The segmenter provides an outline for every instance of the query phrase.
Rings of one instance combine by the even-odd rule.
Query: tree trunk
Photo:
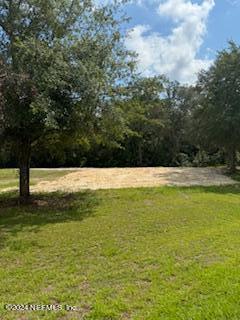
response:
[[[228,164],[229,168],[229,172],[231,173],[235,173],[237,168],[236,169],[237,161],[236,152],[235,148],[231,148],[229,151],[229,155],[228,153],[229,158],[229,162]]]
[[[29,144],[25,143],[21,145],[19,152],[19,188],[20,202],[23,203],[27,203],[30,195],[30,149],[31,149]]]

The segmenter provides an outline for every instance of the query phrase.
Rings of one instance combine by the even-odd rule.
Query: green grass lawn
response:
[[[31,185],[34,185],[41,181],[50,181],[61,177],[72,172],[69,170],[65,170],[61,171],[57,170],[42,170],[34,169],[32,170],[31,171]],[[14,169],[0,169],[0,191],[9,188],[17,188],[18,184],[18,179],[19,177],[18,170]]]
[[[17,206],[14,194],[0,195],[0,319],[97,319],[188,320],[240,320],[240,185],[223,187],[167,188],[151,188],[116,190],[92,191],[69,195],[60,194],[38,195],[31,205],[21,207]],[[65,304],[79,306],[81,311],[70,313],[65,311],[55,312],[12,312],[4,310],[4,303],[21,304]]]

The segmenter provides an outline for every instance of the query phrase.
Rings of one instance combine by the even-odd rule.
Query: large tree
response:
[[[218,53],[216,60],[209,70],[202,72],[199,76],[198,88],[200,95],[199,104],[195,114],[195,132],[199,134],[199,139],[205,146],[223,149],[226,153],[230,172],[234,172],[236,169],[236,155],[240,145],[240,60],[240,47],[231,41],[228,48]]]
[[[1,141],[11,143],[19,163],[20,179],[20,197],[24,202],[29,196],[29,172],[32,147],[44,141],[58,141],[62,145],[78,139],[96,128],[98,132],[105,131],[99,128],[115,113],[110,110],[112,102],[117,93],[116,88],[121,81],[128,79],[133,67],[132,58],[129,52],[123,47],[123,32],[120,25],[126,20],[120,9],[121,3],[115,0],[114,4],[97,6],[95,2],[90,0],[0,0],[0,131]]]
[[[121,107],[124,112],[129,130],[124,143],[124,152],[125,158],[127,158],[131,165],[144,166],[148,165],[158,153],[159,144],[161,144],[163,137],[163,129],[165,125],[165,120],[164,104],[161,95],[164,91],[164,83],[165,79],[161,76],[157,76],[148,78],[142,77],[138,77],[126,87],[126,98],[122,100]]]

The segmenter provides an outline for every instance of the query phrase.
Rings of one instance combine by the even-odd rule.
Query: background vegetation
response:
[[[51,0],[47,9],[44,1],[29,0],[13,1],[1,0],[0,5],[0,131],[1,142],[0,167],[19,167],[20,176],[20,196],[26,199],[29,195],[29,174],[30,166],[40,167],[69,166],[93,166],[97,167],[116,166],[193,166],[219,165],[227,162],[230,172],[236,171],[240,146],[240,47],[231,41],[228,48],[218,53],[215,61],[209,70],[200,72],[197,82],[191,86],[184,86],[169,80],[163,75],[145,78],[136,72],[136,55],[125,48],[124,41],[127,35],[125,26],[128,20],[121,8],[125,1],[119,0],[112,3],[95,5],[94,1]]]

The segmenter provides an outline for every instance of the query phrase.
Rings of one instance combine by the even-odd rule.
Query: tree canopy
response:
[[[197,130],[199,137],[205,145],[223,149],[227,155],[230,171],[236,171],[236,158],[240,145],[240,125],[239,127],[240,119],[240,47],[233,42],[230,42],[228,48],[220,52],[219,53],[216,60],[209,70],[202,72],[199,76],[198,88],[199,90],[199,104],[195,114],[195,121]]]
[[[131,54],[124,48],[122,38],[121,25],[126,19],[120,12],[121,1],[110,5],[96,6],[93,1],[65,0],[52,0],[47,2],[36,0],[0,1],[0,85],[1,89],[0,110],[0,132],[2,139],[10,142],[17,154],[20,171],[20,195],[26,198],[29,194],[29,164],[32,146],[53,136],[61,136],[60,141],[70,143],[71,137],[77,138],[100,127],[104,132],[103,125],[109,116],[113,117],[114,113],[110,110],[111,102],[117,94],[118,83],[128,78],[132,71],[134,66]]]

